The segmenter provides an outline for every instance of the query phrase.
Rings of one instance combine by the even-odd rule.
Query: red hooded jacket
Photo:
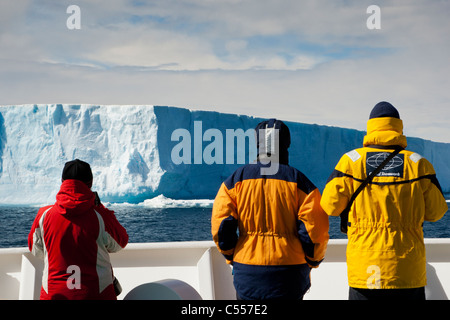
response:
[[[51,299],[116,299],[113,284],[113,272],[108,253],[116,252],[125,247],[128,242],[128,236],[125,229],[120,225],[113,212],[101,205],[95,205],[95,195],[86,184],[78,180],[64,180],[56,197],[56,203],[52,206],[47,206],[40,209],[35,219],[28,237],[29,250],[36,256],[44,259],[44,268],[40,298],[44,300]]]

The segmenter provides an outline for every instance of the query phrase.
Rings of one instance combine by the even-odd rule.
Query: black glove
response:
[[[100,199],[97,192],[93,192],[95,195],[95,200],[94,202],[96,206],[100,205],[101,203]]]

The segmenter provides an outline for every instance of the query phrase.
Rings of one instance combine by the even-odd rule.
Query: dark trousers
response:
[[[236,293],[236,300],[238,300],[242,301],[243,299],[239,296],[237,292]],[[303,300],[303,296],[302,296],[297,299],[299,300]]]
[[[424,287],[408,289],[365,289],[355,288],[349,287],[349,300],[426,300]]]

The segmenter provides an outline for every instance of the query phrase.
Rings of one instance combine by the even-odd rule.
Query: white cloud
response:
[[[76,1],[81,9],[81,30],[71,31],[66,28],[67,8],[72,1],[1,1],[0,12],[0,104],[41,103],[159,104],[236,113],[364,129],[371,107],[380,100],[388,100],[398,107],[405,122],[405,133],[434,140],[450,142],[450,136],[447,121],[450,117],[449,60],[450,42],[448,38],[450,3],[446,1],[406,0],[377,2],[381,9],[381,30],[371,31],[366,28],[366,9],[373,1],[350,1],[235,0],[207,1],[203,0],[129,1]]]

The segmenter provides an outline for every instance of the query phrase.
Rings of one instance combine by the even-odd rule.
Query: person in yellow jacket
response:
[[[261,122],[256,128],[258,158],[256,162],[241,167],[222,183],[214,202],[211,223],[212,236],[219,250],[225,257],[228,263],[233,265],[234,283],[238,299],[248,300],[275,299],[301,299],[310,286],[310,268],[316,268],[324,258],[328,240],[328,217],[320,206],[320,192],[308,178],[298,170],[288,164],[288,149],[290,145],[290,133],[288,128],[282,121],[271,119]]]
[[[424,238],[422,227],[424,221],[436,221],[443,217],[448,208],[432,164],[419,154],[403,149],[382,169],[354,200],[348,215],[348,224],[347,267],[349,288],[349,299],[355,300],[401,298],[406,299],[425,299],[426,265]],[[403,123],[396,108],[384,101],[379,103],[372,109],[367,125],[367,134],[364,138],[363,147],[349,152],[342,156],[326,184],[321,201],[321,206],[328,215],[339,216],[346,206],[353,193],[374,169],[396,148],[406,148],[408,142],[403,134]]]

